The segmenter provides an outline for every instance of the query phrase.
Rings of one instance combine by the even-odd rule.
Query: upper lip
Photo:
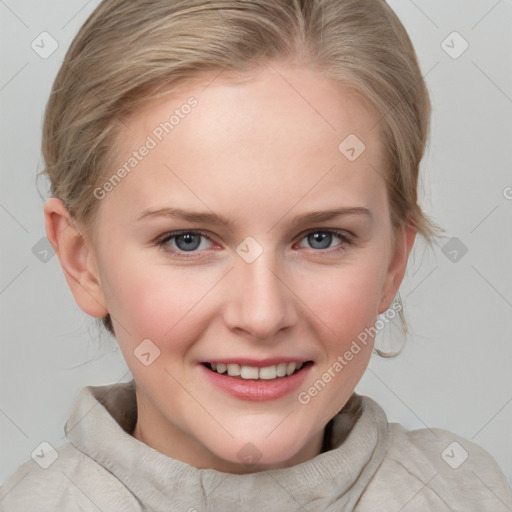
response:
[[[217,358],[201,361],[201,363],[212,363],[217,364],[221,363],[226,364],[238,364],[241,366],[247,366],[260,368],[272,366],[284,363],[295,363],[299,364],[312,360],[307,358],[287,357],[276,357],[263,359],[241,358],[232,358]]]

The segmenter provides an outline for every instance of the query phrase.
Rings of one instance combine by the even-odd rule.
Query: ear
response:
[[[416,228],[409,224],[407,224],[399,230],[396,235],[396,247],[393,252],[383,283],[379,305],[378,314],[385,312],[390,306],[398,292],[399,288],[404,276],[410,252],[413,246],[416,235]]]
[[[61,199],[51,198],[46,201],[44,208],[46,231],[49,240],[58,257],[66,279],[76,302],[81,309],[90,316],[99,318],[104,316],[108,313],[97,269],[95,254],[89,243],[71,218]]]

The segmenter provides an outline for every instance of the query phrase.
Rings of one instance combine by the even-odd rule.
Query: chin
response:
[[[305,439],[301,439],[292,433],[289,428],[282,428],[281,435],[271,434],[266,438],[259,431],[252,436],[248,433],[244,440],[238,436],[226,446],[221,446],[214,442],[211,451],[217,458],[222,459],[226,464],[219,464],[226,467],[220,471],[235,473],[246,473],[288,467],[304,462],[318,454],[320,450],[314,451],[314,446]]]

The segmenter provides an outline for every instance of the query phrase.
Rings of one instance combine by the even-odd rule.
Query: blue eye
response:
[[[339,232],[335,230],[329,230],[321,231],[317,230],[309,233],[303,238],[310,244],[312,248],[322,250],[329,249],[332,242],[335,237],[341,240],[342,244],[349,242],[348,238]]]
[[[158,246],[165,246],[165,249],[174,253],[185,252],[192,252],[196,251],[201,247],[202,250],[206,249],[201,246],[202,239],[210,240],[206,234],[200,232],[188,231],[184,231],[182,232],[170,233],[158,242]],[[170,241],[173,241],[177,249],[167,246]]]
[[[200,257],[202,252],[210,248],[208,245],[213,243],[208,234],[200,231],[180,231],[165,234],[161,239],[155,242],[155,245],[162,248],[173,257],[179,259],[188,259]],[[338,230],[324,229],[325,230],[318,229],[316,230],[311,230],[302,237],[300,247],[307,247],[301,243],[306,241],[311,249],[318,253],[333,253],[345,250],[348,246],[352,244],[351,239],[343,232]],[[337,245],[331,246],[337,237],[340,241]]]

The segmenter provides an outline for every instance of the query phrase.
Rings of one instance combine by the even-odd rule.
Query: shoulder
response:
[[[505,511],[512,509],[512,493],[505,477],[493,457],[480,446],[451,432],[437,428],[409,431],[397,423],[388,423],[388,448],[386,456],[375,476],[373,490],[380,493],[385,497],[395,495],[396,505],[403,508],[403,512],[415,510],[427,510],[477,512],[484,510]]]
[[[124,510],[142,510],[138,501],[120,481],[99,464],[76,448],[69,442],[60,447],[41,455],[40,464],[31,458],[21,465],[4,483],[0,488],[0,512],[47,512],[61,510],[68,512],[85,512],[103,510],[107,511]]]

